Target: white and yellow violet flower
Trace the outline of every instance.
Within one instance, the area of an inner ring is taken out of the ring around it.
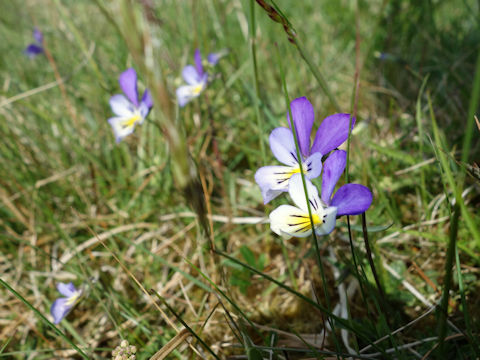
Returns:
[[[286,205],[281,205],[269,214],[271,230],[280,236],[289,237],[306,237],[312,234],[312,224],[309,215],[307,202],[301,176],[300,174],[293,174],[289,180],[288,191],[291,198],[296,206]],[[317,188],[311,182],[307,177],[305,179],[308,196],[308,201],[312,213],[313,227],[317,235],[324,235],[329,233],[334,229],[336,221],[337,209],[335,206],[328,206],[320,199]]]
[[[197,97],[204,91],[207,85],[208,79],[208,74],[204,70],[201,56],[200,51],[196,49],[194,57],[195,66],[189,65],[185,66],[182,72],[182,76],[186,84],[178,88],[176,92],[178,103],[180,107],[184,107],[188,102]]]
[[[138,101],[137,78],[137,74],[133,68],[129,68],[119,76],[119,83],[125,95],[121,94],[118,94],[111,97],[109,102],[112,110],[116,116],[107,120],[112,127],[117,143],[121,141],[125,137],[133,133],[136,125],[141,125],[148,114],[153,104],[148,88],[146,89],[140,102]]]

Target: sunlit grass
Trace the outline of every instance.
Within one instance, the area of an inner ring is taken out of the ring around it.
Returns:
[[[479,137],[473,118],[479,103],[477,1],[425,2],[418,6],[399,1],[340,2],[336,1],[268,2],[287,19],[295,32],[300,48],[289,42],[284,28],[251,0],[217,1],[11,1],[4,2],[0,16],[0,135],[0,269],[2,284],[0,292],[0,357],[45,359],[58,358],[111,358],[111,351],[125,339],[137,348],[137,359],[165,356],[181,359],[232,355],[281,359],[348,356],[349,351],[375,358],[418,358],[446,353],[445,358],[478,358],[478,305],[479,182],[469,171],[478,163]],[[369,245],[386,301],[382,299],[367,257],[360,216],[350,217],[351,245],[346,218],[337,219],[337,228],[329,237],[318,237],[318,251],[310,239],[283,240],[272,233],[265,216],[286,199],[280,198],[265,207],[253,176],[258,167],[272,163],[267,136],[273,128],[287,125],[283,79],[290,98],[307,96],[315,108],[316,122],[337,111],[351,112],[356,99],[357,123],[350,142],[348,181],[369,186],[375,199],[366,215]],[[118,145],[106,120],[113,115],[107,100],[119,92],[118,74],[132,66],[139,74],[139,90],[151,89],[156,104],[144,123]],[[211,71],[215,75],[203,94],[180,110],[174,101],[183,66],[192,62],[196,47],[204,54],[224,49],[229,51]],[[58,326],[51,325],[50,306],[58,295],[55,284],[70,281],[87,289],[85,297]],[[35,25],[44,33],[46,53],[31,60],[22,54]],[[330,319],[337,332],[323,336]],[[352,94],[356,71],[359,77],[358,91]],[[186,336],[181,326],[186,325],[196,336]],[[321,276],[317,255],[326,273]],[[325,293],[332,304],[325,305]]]

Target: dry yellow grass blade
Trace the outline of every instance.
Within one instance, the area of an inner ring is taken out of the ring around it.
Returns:
[[[160,360],[164,359],[173,351],[183,342],[187,339],[188,336],[190,336],[190,332],[186,329],[184,328],[157,352],[149,359],[152,360]]]

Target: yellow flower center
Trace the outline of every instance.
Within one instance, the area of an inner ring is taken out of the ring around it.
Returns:
[[[291,227],[297,227],[296,229],[292,229],[295,233],[299,233],[308,231],[312,229],[311,222],[308,214],[304,214],[306,215],[291,215],[288,219],[288,225]],[[313,212],[312,217],[313,223],[315,227],[319,224],[320,224],[324,223],[322,219],[320,219],[319,215]]]
[[[81,291],[76,291],[71,297],[70,296],[66,302],[66,304],[70,306],[74,304],[77,301],[81,294]]]
[[[194,86],[192,90],[193,95],[199,95],[203,88],[203,84],[199,84],[199,85]]]
[[[137,122],[139,122],[141,118],[140,114],[136,113],[136,114],[126,120],[122,122],[122,126],[125,127],[130,127],[134,126]]]

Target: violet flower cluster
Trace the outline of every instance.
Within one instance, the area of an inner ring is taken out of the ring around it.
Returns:
[[[43,42],[43,35],[39,29],[35,28],[33,32],[33,36],[34,42],[30,44],[25,48],[24,53],[24,54],[30,58],[32,58],[36,57],[36,56],[44,53]]]
[[[271,230],[280,236],[297,237],[306,237],[312,233],[312,226],[308,210],[309,203],[311,209],[314,229],[317,235],[324,235],[332,232],[335,226],[337,217],[343,215],[356,215],[365,212],[369,207],[372,201],[372,194],[368,188],[359,184],[346,184],[342,186],[332,195],[336,185],[346,166],[346,151],[336,149],[347,140],[349,132],[349,123],[352,129],[356,121],[347,114],[336,114],[329,116],[323,120],[318,129],[312,146],[310,146],[310,136],[314,121],[314,108],[305,96],[292,101],[290,107],[300,151],[300,159],[298,159],[290,119],[287,113],[289,128],[281,127],[274,129],[270,135],[270,147],[277,160],[287,166],[266,166],[258,169],[255,175],[255,179],[261,190],[265,205],[283,192],[288,192],[296,206],[281,205],[269,214]],[[322,175],[321,197],[311,180],[320,176]],[[304,188],[300,172],[304,173],[308,197],[308,203]],[[330,153],[328,157],[322,165],[322,158]]]
[[[179,87],[176,91],[177,100],[180,107],[184,107],[187,103],[196,98],[206,89],[209,80],[208,75],[203,66],[202,61],[202,57],[199,49],[196,49],[194,55],[194,65],[189,65],[185,66],[182,72],[182,77],[186,84]],[[213,66],[217,64],[224,53],[220,52],[218,53],[210,53],[207,58],[208,63]]]

